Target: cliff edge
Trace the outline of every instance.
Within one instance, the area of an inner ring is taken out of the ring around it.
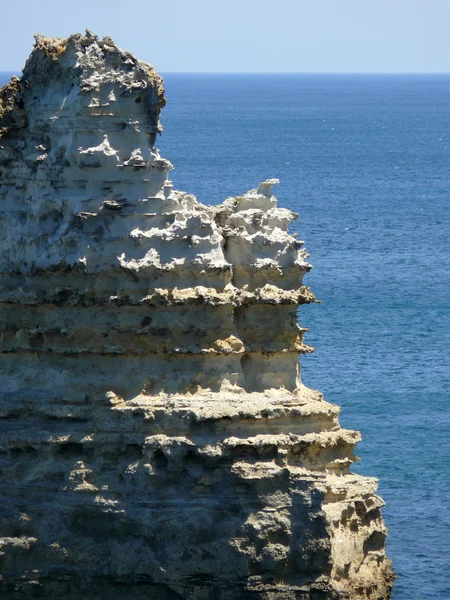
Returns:
[[[236,600],[385,600],[391,597],[392,570],[385,553],[386,530],[380,510],[384,503],[376,494],[377,480],[349,472],[360,433],[339,428],[338,409],[301,383],[297,356],[312,350],[303,341],[304,330],[297,325],[297,307],[315,300],[301,280],[310,268],[302,243],[287,233],[295,214],[278,206],[272,190],[278,180],[269,180],[241,196],[214,207],[203,205],[192,195],[174,190],[167,176],[172,166],[154,147],[164,100],[163,82],[152,66],[119,49],[112,40],[88,32],[63,39],[39,37],[22,73],[0,90],[0,332],[1,336],[0,409],[0,596],[9,599]]]

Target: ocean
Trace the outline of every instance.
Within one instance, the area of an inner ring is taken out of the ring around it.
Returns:
[[[383,513],[389,529],[388,552],[398,576],[394,588],[393,600],[448,600],[450,596],[450,368],[448,359],[450,347],[449,224],[449,76],[368,75],[255,75],[165,74],[167,105],[161,114],[164,131],[158,143],[162,155],[174,163],[174,186],[195,194],[203,203],[217,203],[256,187],[264,179],[275,177],[282,181],[275,191],[280,205],[300,213],[292,228],[306,243],[313,269],[305,281],[323,303],[300,308],[299,323],[311,329],[305,342],[318,348],[314,354],[301,359],[303,383],[324,393],[327,400],[342,406],[341,425],[362,431],[363,440],[358,447],[361,462],[354,465],[353,471],[380,478],[379,493],[387,503]],[[0,85],[10,77],[4,73],[0,75]]]

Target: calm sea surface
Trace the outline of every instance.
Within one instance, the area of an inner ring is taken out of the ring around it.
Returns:
[[[302,360],[303,383],[323,391],[327,399],[342,406],[341,424],[362,431],[364,440],[358,447],[361,461],[353,471],[381,478],[379,490],[387,504],[384,515],[390,530],[388,550],[398,576],[394,590],[394,600],[448,600],[450,596],[450,334],[449,237],[449,77],[437,76],[165,75],[165,79],[168,104],[161,115],[165,130],[158,144],[163,156],[170,159],[176,168],[172,175],[176,188],[194,193],[204,203],[218,203],[227,196],[241,194],[267,178],[276,177],[282,181],[276,190],[280,205],[299,212],[300,218],[292,227],[306,243],[314,268],[306,281],[324,304],[301,308],[300,324],[312,328],[306,342],[318,347],[316,353]],[[8,78],[0,73],[0,84]]]

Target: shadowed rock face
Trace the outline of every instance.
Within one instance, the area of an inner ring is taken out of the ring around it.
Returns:
[[[153,148],[164,98],[162,81],[152,67],[118,48],[108,37],[100,40],[89,32],[62,40],[39,36],[20,79],[14,78],[0,92],[0,244],[1,416],[0,595],[6,598],[216,600],[389,599],[392,571],[384,550],[386,531],[380,512],[383,502],[375,493],[377,480],[349,473],[359,433],[339,428],[338,408],[301,384],[297,355],[310,351],[295,318],[298,306],[315,300],[301,279],[310,268],[302,244],[286,232],[295,214],[276,205],[271,179],[239,198],[229,198],[219,207],[207,207],[185,192],[174,191],[166,176],[172,165]]]

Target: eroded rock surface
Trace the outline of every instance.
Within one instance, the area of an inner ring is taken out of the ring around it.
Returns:
[[[118,48],[109,38],[99,39],[89,32],[62,40],[39,36],[22,74],[0,90],[0,247],[1,413],[0,595],[6,598],[216,600],[389,599],[392,569],[384,549],[386,532],[375,480],[350,473],[359,433],[339,428],[337,408],[300,382],[298,355],[312,350],[303,341],[304,330],[297,325],[297,307],[315,300],[301,280],[310,267],[302,243],[287,233],[295,213],[277,206],[270,179],[239,198],[229,198],[219,207],[204,206],[188,193],[174,191],[167,177],[171,165],[154,147],[164,95],[162,80],[152,67]]]

